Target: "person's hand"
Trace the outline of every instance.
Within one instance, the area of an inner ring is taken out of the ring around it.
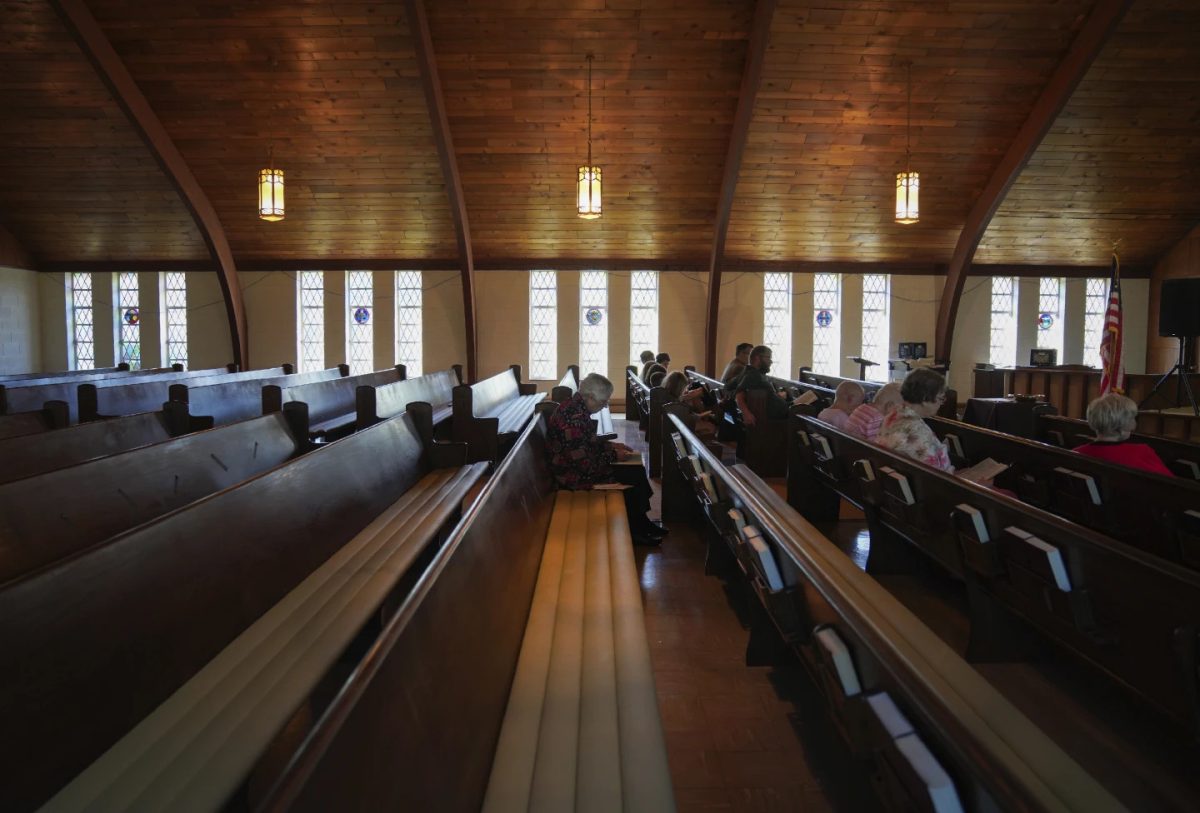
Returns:
[[[707,418],[712,416],[712,411],[705,411],[703,412],[697,413],[697,417],[702,418]]]
[[[742,413],[742,419],[745,426],[750,427],[755,426],[756,421],[752,413],[748,409]]]

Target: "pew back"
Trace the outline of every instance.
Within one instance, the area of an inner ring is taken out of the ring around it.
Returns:
[[[159,704],[241,632],[416,482],[429,467],[411,417],[403,415],[282,465],[237,486],[202,499],[55,566],[0,589],[0,650],[23,668],[0,672],[0,715],[9,730],[23,735],[0,740],[0,758],[10,779],[0,786],[0,808],[25,809],[45,799]]]
[[[1130,437],[1131,441],[1148,445],[1177,476],[1200,481],[1200,444],[1163,436],[1133,433]],[[1066,449],[1072,449],[1094,439],[1094,433],[1085,420],[1056,415],[1038,414],[1035,418],[1036,435],[1035,440]]]
[[[80,422],[129,415],[161,408],[162,404],[171,399],[172,388],[178,385],[208,386],[236,382],[256,382],[279,376],[291,375],[293,369],[291,364],[285,364],[280,367],[259,369],[241,372],[229,372],[195,377],[183,380],[165,380],[157,378],[151,381],[118,384],[111,382],[79,385],[77,397]]]
[[[0,440],[2,440],[64,428],[69,425],[69,407],[64,401],[48,401],[41,410],[0,415]]]
[[[313,383],[285,387],[270,385],[262,388],[262,406],[264,414],[279,410],[284,403],[302,403],[307,406],[310,433],[331,440],[353,432],[356,415],[356,391],[359,386],[376,387],[402,380],[406,377],[403,364],[395,367],[355,376],[342,377]]]
[[[452,400],[453,388],[460,383],[454,370],[446,370],[377,386],[360,385],[356,391],[357,427],[362,428],[399,414],[405,411],[409,403],[421,401],[430,404],[433,410],[435,424],[445,420],[450,414],[449,406]]]
[[[169,401],[187,403],[188,422],[186,426],[173,427],[174,434],[219,426],[262,415],[262,387],[271,385],[291,387],[340,378],[348,375],[350,369],[345,364],[340,366],[312,372],[275,375],[262,378],[247,378],[195,385],[173,384],[169,389]]]
[[[110,420],[81,424],[54,431],[18,437],[0,441],[0,484],[58,469],[165,440],[170,436],[165,418],[161,412],[149,412]]]

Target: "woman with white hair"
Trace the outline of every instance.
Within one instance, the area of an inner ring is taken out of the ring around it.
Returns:
[[[623,493],[631,532],[635,544],[657,544],[668,530],[650,521],[645,514],[650,508],[651,487],[642,465],[613,465],[619,461],[638,454],[619,442],[601,440],[596,434],[597,425],[591,416],[608,406],[613,390],[613,384],[603,376],[594,373],[588,375],[581,381],[577,392],[558,406],[548,421],[546,441],[552,472],[559,488],[571,490],[589,490],[600,484],[620,484],[626,486]]]
[[[1096,435],[1096,439],[1073,450],[1078,453],[1126,466],[1169,476],[1174,476],[1150,446],[1128,440],[1136,425],[1138,409],[1135,401],[1123,395],[1110,393],[1093,400],[1088,406],[1086,412],[1087,422]]]

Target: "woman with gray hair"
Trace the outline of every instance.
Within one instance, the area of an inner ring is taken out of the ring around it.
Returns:
[[[651,488],[639,454],[618,442],[601,440],[596,434],[597,425],[591,416],[608,406],[613,390],[613,384],[603,376],[593,373],[583,378],[577,392],[558,406],[548,421],[546,443],[552,472],[559,488],[571,490],[589,490],[601,484],[627,486],[623,491],[631,533],[635,544],[657,544],[667,532],[665,528],[650,521],[645,514],[650,508]],[[635,457],[636,465],[613,465]]]
[[[1128,440],[1136,425],[1138,409],[1135,401],[1123,395],[1110,393],[1093,400],[1088,406],[1086,412],[1086,421],[1097,436],[1095,440],[1075,448],[1075,452],[1110,462],[1167,476],[1174,476],[1150,446]]]

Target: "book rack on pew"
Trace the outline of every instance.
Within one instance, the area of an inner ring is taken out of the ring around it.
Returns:
[[[796,654],[826,700],[831,719],[887,806],[907,810],[1120,810],[1123,806],[910,612],[783,501],[772,488],[742,464],[726,468],[687,429],[676,406],[667,406],[668,459],[663,478],[663,516],[668,519],[699,518],[709,527],[710,545],[728,547],[759,603],[747,652],[748,660],[771,650],[761,639],[774,635],[777,644]]]

